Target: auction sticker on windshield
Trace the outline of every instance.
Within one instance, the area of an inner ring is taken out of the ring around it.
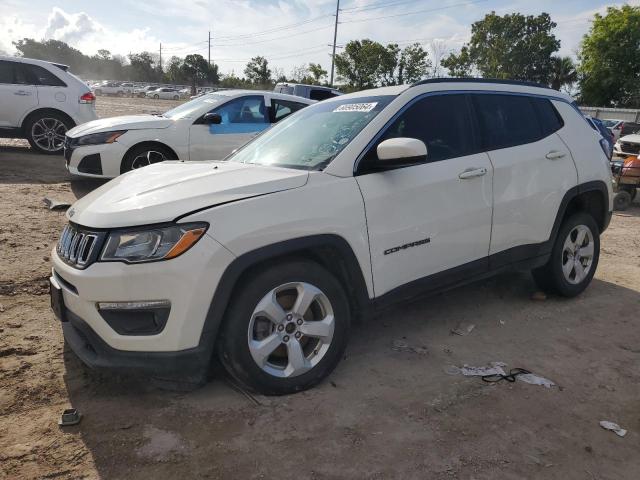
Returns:
[[[369,112],[374,109],[378,102],[374,102],[370,103],[361,103],[343,104],[336,108],[333,112]]]

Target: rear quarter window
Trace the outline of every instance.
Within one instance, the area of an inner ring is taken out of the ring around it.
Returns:
[[[52,73],[46,69],[40,66],[36,65],[31,65],[25,64],[24,66],[27,70],[34,84],[44,86],[52,86],[65,87],[67,86],[62,80]]]

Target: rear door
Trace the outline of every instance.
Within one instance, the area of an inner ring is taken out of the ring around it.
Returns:
[[[359,164],[356,179],[361,190],[365,205],[375,292],[379,296],[399,286],[445,271],[438,281],[440,287],[461,277],[486,271],[491,229],[492,201],[492,170],[488,155],[479,150],[472,120],[468,98],[465,94],[428,95],[416,101],[397,117],[371,147]],[[428,147],[427,163],[379,172],[370,167],[378,162],[376,148],[381,141],[397,137],[420,138]]]
[[[0,60],[0,128],[13,128],[20,127],[22,120],[26,114],[38,105],[38,93],[36,87],[28,80],[27,73],[20,62]]]
[[[490,254],[504,253],[501,257],[496,257],[492,266],[537,256],[541,244],[549,239],[555,218],[565,193],[577,183],[577,171],[568,148],[556,133],[563,125],[563,121],[549,99],[510,94],[474,93],[472,97],[479,124],[483,148],[488,152],[494,169],[493,188],[494,207]]]
[[[262,131],[269,127],[269,116],[263,95],[246,95],[229,101],[222,105],[210,111],[221,115],[222,124],[204,124],[199,118],[190,128],[189,146],[190,160],[222,160],[234,150],[242,146]]]
[[[34,65],[24,64],[24,67],[27,71],[30,82],[35,85],[38,93],[39,104],[44,107],[54,108],[60,103],[60,110],[69,110],[64,104],[70,105],[74,99],[76,105],[79,100],[66,97],[74,93],[72,89],[68,88],[67,84],[56,75],[43,67],[38,65]]]

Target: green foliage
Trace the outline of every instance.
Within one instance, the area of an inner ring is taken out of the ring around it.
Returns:
[[[606,15],[596,14],[589,33],[584,37],[579,54],[579,82],[582,103],[590,105],[635,108],[640,107],[640,7],[624,5],[620,7],[608,7]]]
[[[320,84],[323,78],[326,79],[328,72],[322,68],[320,64],[309,63],[308,68],[309,73],[313,79],[313,84]]]
[[[257,56],[252,58],[250,62],[248,62],[244,72],[246,77],[251,83],[261,85],[271,83],[271,71],[268,66],[268,61],[263,56]]]
[[[184,78],[188,79],[192,86],[192,90],[195,90],[196,86],[204,81],[208,81],[211,83],[218,83],[218,67],[214,64],[210,65],[202,55],[196,54],[191,54],[186,56],[179,68]]]
[[[536,16],[527,16],[517,13],[500,16],[492,12],[482,20],[475,22],[471,29],[471,39],[458,54],[452,53],[442,61],[442,65],[449,70],[449,75],[466,77],[477,71],[484,78],[508,79],[532,81],[549,84],[553,64],[552,55],[560,48],[560,41],[556,39],[552,32],[556,25],[547,13]]]
[[[578,78],[578,74],[574,63],[572,57],[564,57],[554,56],[552,59],[552,66],[550,78],[550,86],[559,91],[562,87],[574,85]]]
[[[348,42],[342,54],[336,55],[335,63],[338,75],[347,81],[349,86],[359,89],[370,88],[380,85],[395,85],[413,82],[425,77],[430,66],[427,53],[418,43],[409,46],[402,50],[395,43],[384,46],[378,42],[367,39]]]
[[[145,52],[130,54],[128,56],[130,63],[130,79],[134,81],[160,80],[160,74],[153,55],[149,52]]]

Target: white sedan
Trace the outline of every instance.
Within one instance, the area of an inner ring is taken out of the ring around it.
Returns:
[[[66,134],[64,154],[68,171],[75,175],[102,178],[114,178],[122,173],[154,163],[172,159],[191,160],[217,160],[222,159],[270,126],[315,101],[300,97],[270,92],[239,90],[228,90],[204,95],[181,105],[162,114],[133,115],[107,118],[91,121],[69,130]]]
[[[159,99],[167,99],[180,100],[180,93],[178,89],[167,87],[161,87],[147,92],[146,91],[146,96],[150,98]]]

